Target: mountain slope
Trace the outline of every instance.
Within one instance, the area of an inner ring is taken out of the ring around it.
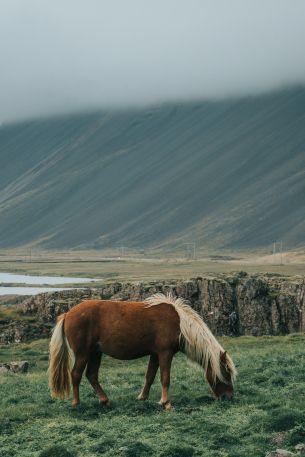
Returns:
[[[166,245],[171,246],[195,239],[197,243],[219,248],[248,248],[264,246],[280,238],[289,246],[298,246],[304,243],[305,218],[305,88],[296,88],[253,97],[223,101],[165,105],[149,109],[100,112],[24,122],[0,127],[0,247],[12,247],[31,243],[50,248],[97,247],[114,246],[120,244],[136,247]]]

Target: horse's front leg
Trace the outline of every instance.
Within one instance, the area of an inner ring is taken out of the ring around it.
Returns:
[[[158,356],[154,354],[150,356],[149,362],[146,374],[146,377],[145,384],[141,392],[137,398],[139,400],[145,400],[148,398],[150,389],[154,381],[159,365]]]
[[[171,365],[174,354],[172,351],[167,351],[159,354],[160,375],[161,379],[162,389],[162,394],[161,399],[159,403],[163,406],[164,409],[169,410],[171,409],[171,404],[169,400],[168,392],[170,384],[170,375]]]

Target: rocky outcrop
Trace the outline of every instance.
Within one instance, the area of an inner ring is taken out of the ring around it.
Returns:
[[[175,295],[187,299],[192,307],[197,310],[216,335],[268,335],[283,334],[305,330],[305,282],[304,277],[286,277],[263,275],[248,275],[242,271],[236,274],[199,277],[186,281],[154,281],[147,283],[118,283],[106,284],[102,288],[64,291],[37,295],[25,300],[20,306],[25,314],[35,316],[37,322],[44,325],[47,333],[59,314],[67,311],[76,304],[87,299],[142,300],[157,292],[167,293],[171,292]]]
[[[49,336],[57,316],[84,300],[91,299],[142,300],[157,292],[167,293],[171,292],[175,295],[187,299],[192,307],[199,312],[214,334],[219,335],[273,335],[305,331],[305,277],[287,277],[264,275],[248,275],[242,271],[236,274],[199,277],[185,281],[180,280],[164,281],[155,281],[144,283],[117,283],[105,284],[102,288],[78,289],[37,295],[27,299],[22,304],[17,305],[25,319],[18,322],[0,322],[0,344],[24,341]]]
[[[49,337],[53,324],[41,321],[39,318],[36,320],[32,319],[29,321],[18,320],[7,322],[9,323],[3,323],[3,320],[0,321],[0,345],[2,344],[19,343],[25,341],[29,341],[45,337]]]
[[[16,361],[18,362],[14,362],[4,363],[0,364],[0,374],[23,373],[27,373],[29,367],[29,363],[26,361]]]
[[[277,449],[277,450],[269,452],[266,455],[266,457],[288,457],[296,455],[290,451],[281,449]]]

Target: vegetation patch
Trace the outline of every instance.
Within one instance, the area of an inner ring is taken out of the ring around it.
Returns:
[[[303,423],[302,425],[298,425],[293,428],[290,432],[288,439],[288,440],[291,445],[295,445],[299,443],[305,443],[305,426]]]
[[[0,346],[0,362],[25,359],[29,361],[29,373],[0,377],[0,457],[57,457],[89,457],[101,455],[108,457],[176,457],[246,457],[264,457],[266,453],[278,447],[291,450],[300,442],[305,442],[305,422],[304,357],[305,335],[300,334],[296,336],[222,338],[221,341],[237,364],[238,374],[233,402],[215,400],[201,373],[188,363],[183,355],[176,356],[173,363],[171,387],[170,391],[173,407],[171,412],[164,412],[158,403],[161,391],[158,376],[153,387],[148,402],[139,402],[135,399],[143,384],[147,363],[146,359],[125,362],[103,357],[100,379],[112,402],[111,408],[101,407],[85,376],[81,385],[81,404],[79,408],[71,408],[70,400],[54,401],[49,394],[47,375],[48,357],[48,340],[40,340],[25,344]]]
[[[62,446],[51,446],[39,453],[39,457],[76,457],[76,454],[70,452]]]
[[[194,449],[190,447],[185,447],[173,446],[169,446],[165,451],[160,454],[160,457],[192,457],[195,453]]]

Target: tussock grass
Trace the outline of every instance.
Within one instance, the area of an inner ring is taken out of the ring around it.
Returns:
[[[108,457],[132,457],[145,456],[168,457],[257,457],[264,456],[267,451],[277,447],[274,442],[281,437],[281,448],[291,449],[296,443],[305,441],[305,335],[298,334],[281,337],[260,337],[222,338],[221,343],[230,353],[236,363],[239,373],[233,402],[215,402],[201,374],[187,363],[183,355],[176,356],[173,364],[171,394],[174,409],[169,413],[162,411],[157,403],[160,396],[159,379],[153,385],[150,399],[144,403],[134,400],[142,386],[147,363],[145,359],[126,362],[117,361],[105,356],[99,378],[112,401],[111,408],[101,408],[88,382],[84,379],[81,386],[82,403],[78,409],[72,409],[68,401],[61,402],[51,399],[47,385],[47,341],[40,341],[0,348],[0,361],[28,359],[30,363],[30,372],[26,375],[0,376],[0,457],[20,456],[25,457],[88,457],[102,455]]]
[[[19,309],[14,305],[7,306],[3,305],[0,308],[0,321],[8,321],[23,320],[27,320],[29,321],[34,320],[31,316],[30,319],[22,313],[20,309]]]

